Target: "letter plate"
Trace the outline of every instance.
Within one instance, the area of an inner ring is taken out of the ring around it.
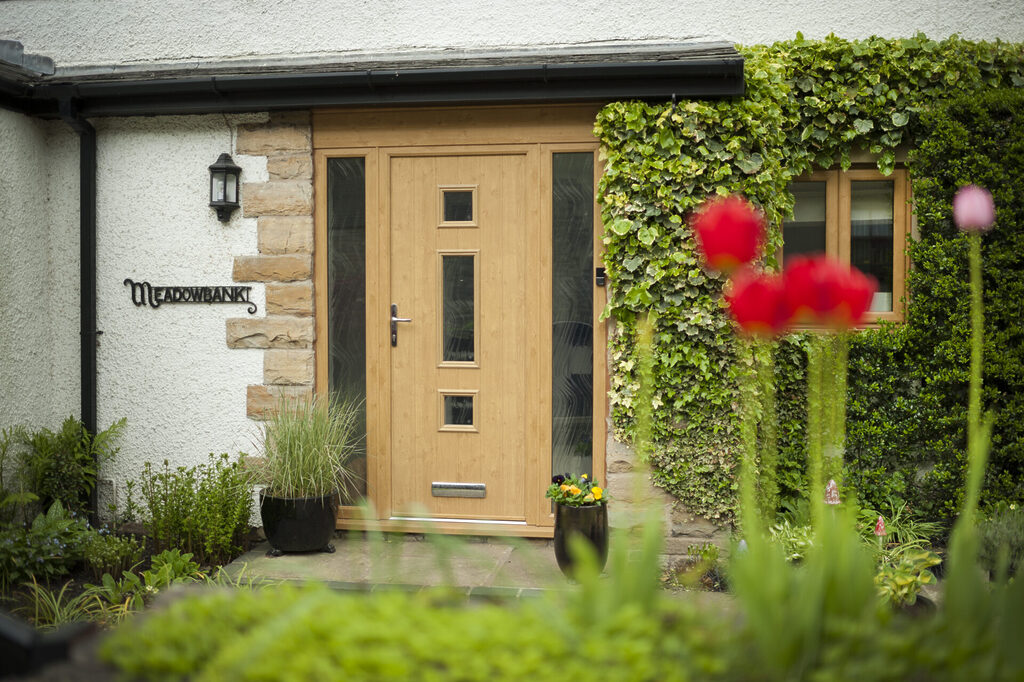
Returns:
[[[432,482],[432,495],[436,497],[451,497],[484,498],[486,495],[486,484],[480,483],[435,482]]]

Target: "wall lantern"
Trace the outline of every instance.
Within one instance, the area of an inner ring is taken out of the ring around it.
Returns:
[[[229,221],[232,212],[239,207],[239,199],[238,184],[241,168],[234,163],[230,155],[226,153],[222,153],[214,164],[209,166],[210,174],[210,206],[216,209],[219,220],[225,222]]]

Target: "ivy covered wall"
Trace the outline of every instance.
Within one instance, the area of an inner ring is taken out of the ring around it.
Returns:
[[[635,340],[637,316],[651,312],[656,317],[653,400],[655,422],[650,455],[656,482],[678,498],[690,512],[727,522],[734,514],[738,446],[736,337],[719,300],[724,280],[701,269],[685,217],[710,194],[741,193],[762,208],[771,226],[768,254],[781,245],[781,223],[794,204],[787,187],[792,178],[816,168],[851,167],[851,155],[862,149],[874,156],[883,174],[893,170],[898,150],[917,147],[928,131],[927,111],[952,98],[999,88],[1024,86],[1024,44],[968,42],[955,37],[938,42],[923,37],[850,41],[832,37],[817,42],[798,38],[792,41],[743,48],[747,93],[742,99],[656,104],[617,101],[601,110],[595,127],[608,159],[599,194],[606,228],[605,243],[610,292],[607,314],[616,320],[610,339],[612,360],[610,402],[617,437],[631,439],[638,392]],[[801,487],[803,338],[794,335],[780,348],[778,361],[781,467],[779,483],[783,494],[798,495]],[[898,351],[910,332],[865,333],[859,347],[874,348],[876,362]],[[895,372],[884,381],[908,382],[907,395],[920,379]],[[899,443],[894,442],[886,456],[900,462]],[[890,388],[875,386],[882,396]],[[851,447],[858,431],[850,430]]]

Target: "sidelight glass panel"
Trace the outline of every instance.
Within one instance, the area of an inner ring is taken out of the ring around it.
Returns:
[[[471,222],[473,219],[473,190],[443,190],[443,218],[444,222]]]
[[[473,426],[473,396],[467,395],[444,395],[444,425],[465,426]]]
[[[795,197],[794,214],[793,218],[783,223],[783,262],[796,255],[826,254],[826,182],[812,181],[793,182],[790,187]]]
[[[894,223],[894,183],[890,180],[878,181],[851,181],[851,265],[876,278],[878,282],[878,290],[875,294],[870,309],[875,312],[893,311],[893,245]]]
[[[328,201],[327,205],[328,277],[328,355],[330,391],[359,401],[361,414],[358,424],[358,449],[353,465],[357,479],[342,495],[342,504],[355,504],[366,495],[365,408],[366,387],[365,306],[365,162],[363,158],[330,158],[327,163]]]
[[[442,343],[442,360],[446,362],[473,362],[475,358],[474,315],[474,265],[475,257],[471,255],[442,255],[443,338]]]
[[[556,153],[552,155],[552,456],[552,473],[593,473],[593,241],[594,219],[593,153]]]

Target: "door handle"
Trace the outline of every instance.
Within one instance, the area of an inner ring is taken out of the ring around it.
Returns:
[[[392,347],[397,346],[397,326],[398,322],[409,323],[413,322],[411,318],[403,318],[397,317],[398,313],[398,308],[397,304],[392,303],[391,308],[390,325],[391,343]]]

